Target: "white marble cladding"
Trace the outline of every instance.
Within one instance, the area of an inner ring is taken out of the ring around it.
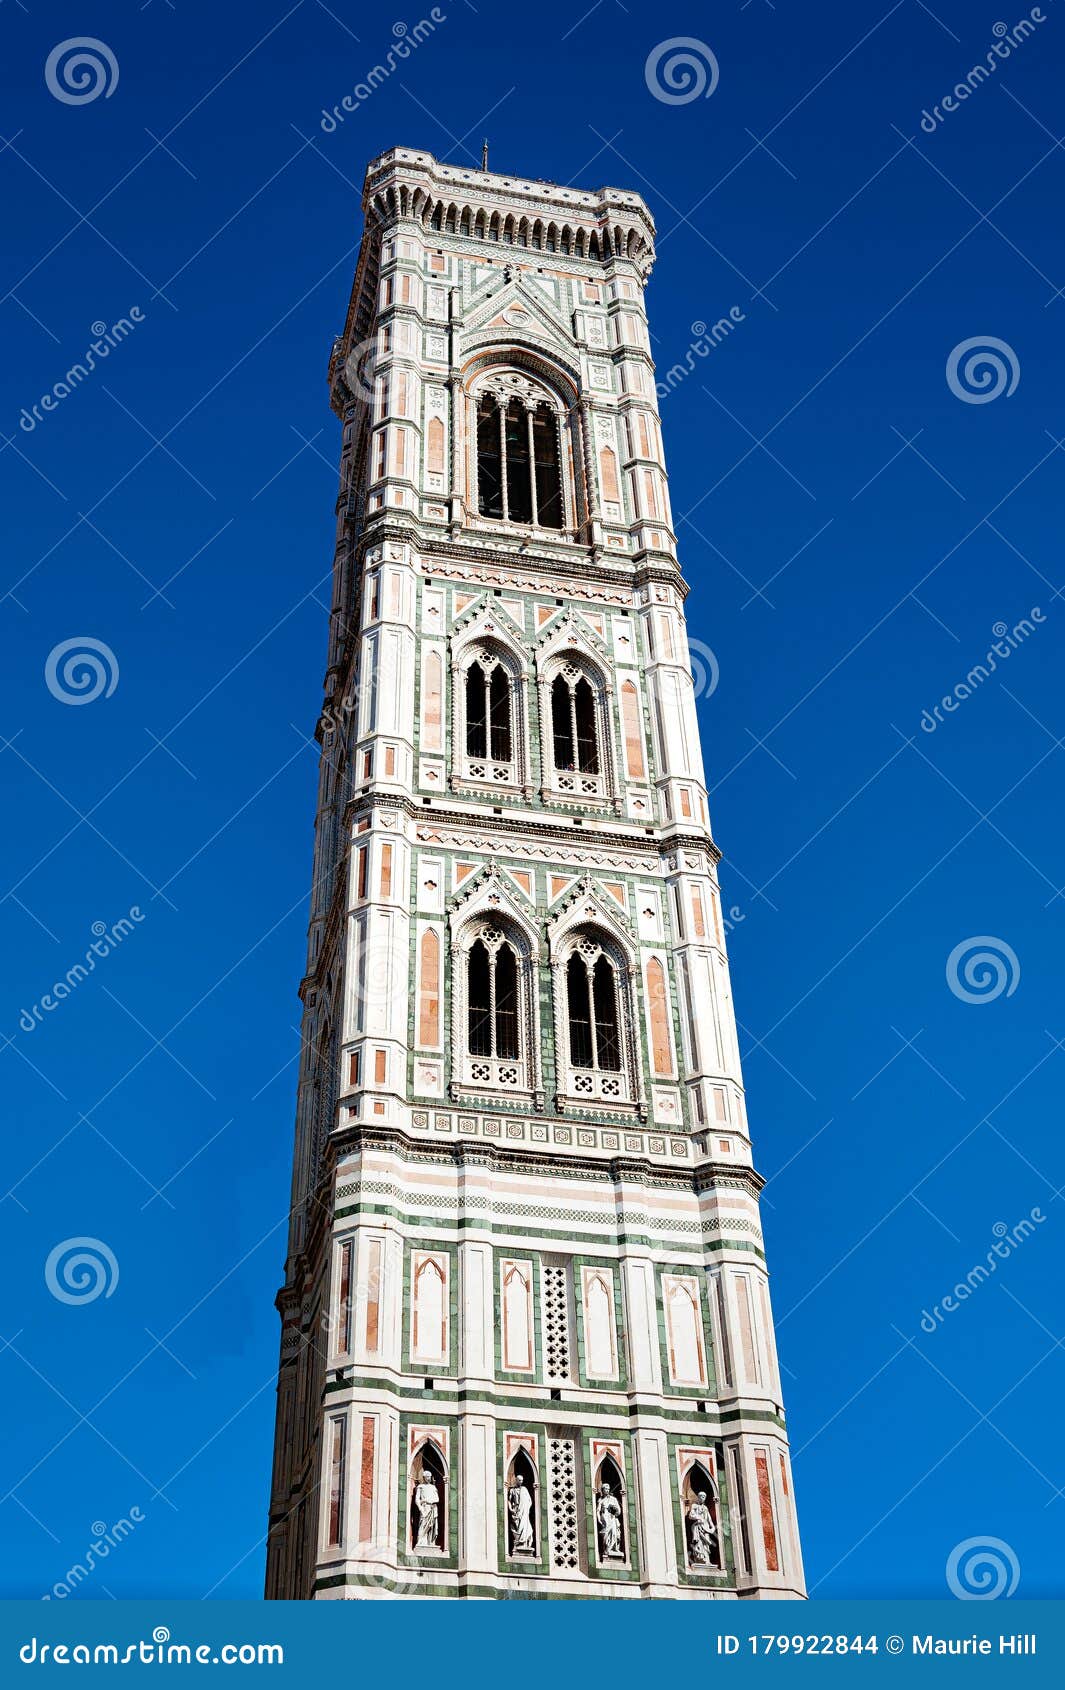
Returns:
[[[803,1588],[769,1296],[702,755],[644,298],[654,254],[654,223],[637,193],[577,188],[446,164],[417,149],[393,148],[368,167],[364,234],[348,316],[330,361],[331,400],[343,427],[337,520],[288,1254],[285,1273],[267,1595],[290,1598],[555,1595],[670,1597],[798,1596]],[[717,1538],[710,1562],[692,1533],[701,1490],[710,1493]],[[605,995],[582,998],[577,956]]]

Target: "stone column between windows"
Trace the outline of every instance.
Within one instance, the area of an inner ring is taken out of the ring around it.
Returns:
[[[503,401],[498,401],[500,444],[500,471],[502,514],[502,521],[509,521],[509,496],[507,466],[506,433],[507,406]]]
[[[538,526],[538,496],[536,472],[536,464],[534,440],[534,427],[535,411],[529,407],[526,412],[530,484],[531,508],[531,518],[534,526]]]

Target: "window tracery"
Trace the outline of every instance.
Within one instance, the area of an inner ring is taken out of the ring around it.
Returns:
[[[544,796],[556,799],[563,797],[593,803],[611,798],[615,793],[606,677],[578,652],[565,652],[546,664],[541,676],[540,696],[544,766]]]
[[[525,691],[518,656],[502,644],[483,639],[461,653],[458,659],[453,690],[453,715],[454,776],[460,781],[514,789],[527,784],[527,747]]]
[[[460,1089],[488,1090],[528,1095],[536,1089],[538,1068],[534,1024],[534,965],[528,941],[513,922],[493,911],[472,919],[461,932],[452,956],[454,978],[452,1079]]]
[[[640,1083],[636,1064],[639,1046],[633,1015],[633,977],[629,961],[605,932],[594,926],[581,926],[564,941],[554,959],[556,1050],[560,1103],[628,1106],[640,1100]]]
[[[562,417],[557,403],[547,390],[517,370],[496,370],[479,383],[475,397],[476,507],[480,517],[560,531],[567,526],[561,440]]]

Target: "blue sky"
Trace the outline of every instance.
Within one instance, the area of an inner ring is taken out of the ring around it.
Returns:
[[[920,123],[1018,18],[960,0],[684,7],[606,0],[591,8],[445,0],[433,35],[332,135],[319,121],[422,13],[375,14],[342,0],[96,8],[13,0],[0,15],[5,215],[0,719],[6,824],[0,837],[4,1134],[2,1585],[6,1595],[43,1595],[105,1526],[144,1516],[82,1594],[257,1596],[261,1590],[281,1272],[316,771],[312,740],[324,655],[337,437],[323,379],[331,338],[342,326],[360,230],[359,187],[366,160],[397,143],[470,164],[487,132],[495,168],[645,193],[660,231],[648,306],[659,366],[683,362],[698,329],[737,308],[734,330],[661,403],[693,639],[714,652],[720,680],[700,705],[740,1016],[809,1583],[814,1595],[944,1595],[950,1552],[972,1538],[1000,1538],[1019,1567],[1019,1595],[1060,1594],[1062,1327],[1061,991],[1062,557],[1063,156],[1058,138],[1065,15],[1046,0],[1037,27],[957,109]],[[70,105],[48,91],[44,64],[54,45],[85,33],[103,38],[119,70],[110,95]],[[44,1263],[59,1240],[103,1239],[119,1268],[113,1294],[73,1307],[48,1293]],[[713,96],[667,105],[649,91],[644,65],[661,41],[699,37],[720,67]],[[45,684],[48,653],[82,635],[108,646],[118,673],[111,695],[71,708]],[[79,388],[28,430],[19,421],[99,333],[136,308],[142,319]],[[920,1321],[1033,1208],[1044,1217],[965,1303]],[[66,1002],[34,1019],[31,1006],[123,916],[131,928]],[[1002,961],[979,1003],[950,989],[947,958],[981,936]],[[946,374],[955,347],[993,336],[1008,379],[970,391]],[[921,720],[1024,617],[1031,630],[931,733]]]

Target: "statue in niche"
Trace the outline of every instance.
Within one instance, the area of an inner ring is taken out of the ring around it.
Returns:
[[[707,1493],[701,1490],[689,1506],[687,1514],[687,1525],[690,1557],[693,1564],[710,1565],[714,1560],[714,1544],[717,1534],[711,1511],[707,1503]]]
[[[416,1551],[439,1548],[439,1512],[440,1494],[430,1469],[423,1466],[414,1493],[414,1504],[417,1517],[417,1529],[414,1547]]]
[[[596,1505],[596,1516],[599,1534],[600,1552],[603,1559],[623,1559],[622,1536],[622,1516],[620,1500],[612,1494],[610,1483],[602,1483]]]
[[[511,1554],[533,1552],[535,1547],[532,1517],[532,1496],[522,1476],[518,1474],[508,1493],[507,1504],[509,1517],[511,1544]]]

